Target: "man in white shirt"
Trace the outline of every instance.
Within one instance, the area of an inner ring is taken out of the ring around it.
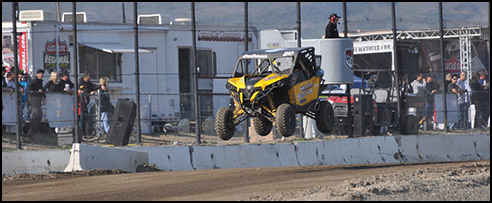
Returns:
[[[466,80],[467,73],[464,71],[462,71],[458,80],[456,84],[457,84],[462,91],[460,91],[460,94],[458,98],[458,103],[460,111],[459,117],[458,128],[462,128],[464,129],[469,128],[468,115],[468,110],[470,101],[470,97],[472,93],[472,92],[471,88],[469,84]]]

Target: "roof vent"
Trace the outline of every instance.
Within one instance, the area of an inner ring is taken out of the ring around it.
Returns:
[[[139,15],[138,18],[137,23],[140,24],[154,25],[158,25],[162,24],[162,19],[160,14],[150,14],[146,15]]]
[[[177,24],[181,24],[182,25],[189,24],[191,23],[191,19],[189,18],[177,18],[173,21]]]
[[[96,22],[100,22],[99,17],[97,14],[90,12],[76,12],[77,20],[77,22],[81,23]],[[72,14],[74,13],[70,12],[64,12],[62,16],[62,22],[72,22],[73,17]]]
[[[52,13],[48,11],[40,10],[23,10],[19,12],[19,20],[20,22],[35,21],[56,20],[55,19]]]

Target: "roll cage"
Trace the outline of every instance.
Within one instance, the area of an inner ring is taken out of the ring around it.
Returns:
[[[313,47],[308,47],[306,48],[297,48],[275,49],[269,49],[250,51],[244,53],[239,59],[233,74],[233,77],[238,77],[243,76],[247,68],[249,76],[256,76],[267,75],[271,73],[284,74],[292,74],[295,68],[303,71],[307,78],[310,78],[316,74],[316,72],[320,67],[320,59],[316,60],[316,58]]]

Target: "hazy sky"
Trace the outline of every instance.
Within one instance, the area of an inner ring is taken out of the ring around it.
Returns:
[[[262,29],[296,29],[296,2],[250,2],[248,5],[249,25]],[[347,2],[347,9],[348,31],[364,30],[391,30],[391,2]],[[439,29],[438,2],[396,2],[396,11],[397,29]],[[446,28],[469,26],[477,26],[488,27],[489,21],[489,2],[443,2],[443,8],[444,24]],[[195,5],[197,24],[244,25],[244,2],[197,2]],[[323,35],[328,18],[331,13],[336,13],[341,17],[343,14],[341,2],[302,2],[301,7],[301,22],[303,38],[317,38]],[[101,22],[112,23],[122,23],[124,12],[126,23],[133,23],[133,2],[78,2],[77,11],[93,12],[98,14]],[[138,14],[156,14],[167,15],[173,18],[191,18],[191,4],[187,2],[138,2]],[[55,14],[55,2],[19,2],[20,10],[31,10],[40,9],[49,11]],[[11,21],[12,12],[11,2],[2,2],[2,21]],[[60,12],[72,12],[72,2],[60,2]],[[341,24],[338,31],[343,32],[343,24]],[[343,23],[343,19],[339,21]]]

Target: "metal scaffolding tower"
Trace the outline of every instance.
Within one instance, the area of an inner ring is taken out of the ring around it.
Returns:
[[[465,28],[461,28],[459,34],[460,54],[460,70],[465,72],[470,73],[471,67],[471,44],[469,36],[469,30]],[[471,79],[471,74],[467,74],[467,80]]]

